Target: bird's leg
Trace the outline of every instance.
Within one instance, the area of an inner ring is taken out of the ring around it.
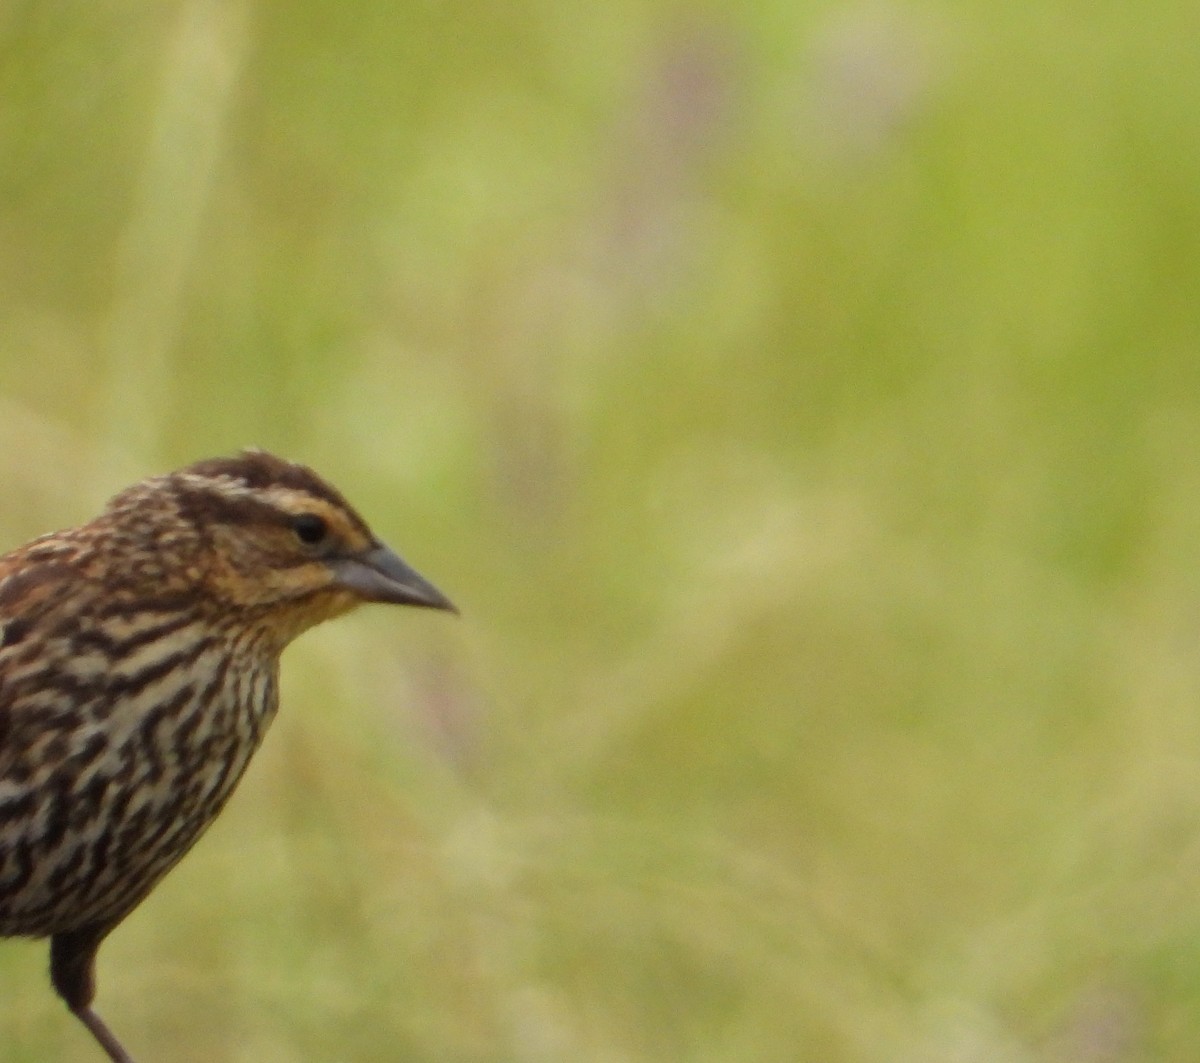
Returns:
[[[133,1063],[132,1059],[111,1031],[91,1006],[95,993],[95,960],[98,947],[110,928],[92,926],[54,935],[51,940],[51,979],[55,988],[72,1012],[85,1026],[108,1055],[112,1063]]]
[[[95,1011],[89,1005],[79,1009],[72,1009],[74,1013],[92,1034],[96,1040],[108,1055],[113,1063],[133,1063],[132,1059],[115,1036]]]

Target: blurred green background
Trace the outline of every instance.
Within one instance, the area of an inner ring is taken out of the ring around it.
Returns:
[[[254,443],[310,463],[339,485],[401,552],[461,605],[462,620],[373,609],[306,636],[285,658],[284,710],[237,798],[198,848],[100,952],[100,1011],[144,1061],[533,1063],[678,1061],[1106,1063],[1200,1059],[1200,7],[1186,4],[783,2],[744,4],[214,0],[11,2],[0,9],[0,532],[6,545],[85,519],[130,480]],[[97,1061],[98,1051],[49,990],[42,943],[0,944],[0,1038],[5,1061]]]

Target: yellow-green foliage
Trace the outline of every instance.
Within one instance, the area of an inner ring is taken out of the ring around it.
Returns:
[[[253,1063],[795,1063],[1118,1063],[1200,1059],[1200,23],[1189,4],[825,3],[454,3],[420,0],[8,3],[0,11],[0,526],[5,545],[81,520],[130,479],[254,443],[311,463],[345,490],[389,541],[461,605],[462,620],[376,609],[307,636],[285,659],[284,711],[243,787],[213,832],[100,952],[100,1008],[139,1060]],[[0,1057],[95,1062],[98,1051],[49,990],[43,944],[0,943]]]

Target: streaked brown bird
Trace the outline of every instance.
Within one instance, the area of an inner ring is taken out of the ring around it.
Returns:
[[[118,494],[98,518],[80,527],[41,537],[0,558],[0,936],[50,937],[50,975],[55,989],[115,1063],[133,1061],[93,1008],[96,954],[101,943],[187,852],[228,800],[277,710],[279,654],[302,631],[369,601],[453,610],[450,601],[382,543],[340,493],[307,468],[258,450],[206,461],[146,480]]]

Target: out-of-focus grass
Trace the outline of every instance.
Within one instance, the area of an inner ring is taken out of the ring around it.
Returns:
[[[6,542],[83,519],[130,478],[254,442],[312,462],[344,487],[388,539],[460,602],[462,622],[376,610],[308,635],[286,658],[284,712],[237,798],[198,849],[102,950],[101,1007],[139,1058],[172,1060],[745,1061],[1139,1061],[1194,1058],[1200,1049],[1200,360],[1200,166],[1195,16],[1185,5],[1131,8],[775,4],[687,13],[670,4],[453,6],[193,1],[173,4],[14,5],[0,17],[0,475]],[[0,1031],[6,1060],[92,1060],[97,1055],[45,983],[43,944],[0,947]]]

